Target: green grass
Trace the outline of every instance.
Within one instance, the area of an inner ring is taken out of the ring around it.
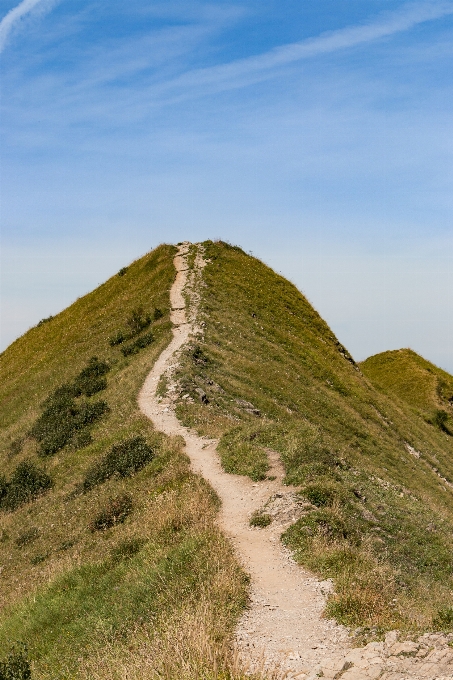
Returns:
[[[386,352],[373,356],[361,363],[361,369],[377,388],[390,396],[395,396],[412,407],[417,414],[427,422],[445,431],[453,430],[453,377],[433,364],[427,361],[410,349],[402,349]]]
[[[182,676],[183,660],[192,658],[192,678],[204,673],[210,679],[210,655],[217,654],[219,667],[228,668],[229,658],[224,649],[236,619],[245,604],[247,584],[228,544],[214,525],[219,502],[205,483],[190,472],[188,459],[182,454],[181,441],[158,434],[137,407],[137,395],[151,367],[171,338],[169,291],[175,276],[173,246],[160,246],[54,317],[27,332],[0,355],[0,398],[1,404],[0,463],[3,476],[11,486],[17,467],[33,464],[51,478],[53,487],[18,508],[6,507],[0,512],[0,564],[3,570],[0,585],[0,663],[7,662],[10,646],[18,641],[26,644],[35,679],[90,677],[110,679],[121,671],[131,678],[139,655],[145,668],[138,677],[154,677],[159,668],[174,668],[174,677]],[[109,410],[89,426],[89,438],[67,436],[49,455],[41,456],[36,427],[39,421],[42,432],[58,432],[83,403],[98,400],[100,392]],[[123,345],[108,342],[120,332],[133,338],[134,352],[125,357],[121,351]],[[59,416],[40,420],[62,384],[69,387],[55,406]],[[194,624],[187,611],[195,616],[205,644],[201,648],[193,634]],[[173,635],[178,641],[179,657],[163,642]],[[154,342],[136,343],[151,331]]]
[[[318,507],[288,530],[283,539],[294,550],[297,559],[323,577],[334,577],[337,588],[326,609],[328,614],[349,625],[430,629],[444,606],[451,606],[453,586],[452,569],[453,493],[443,479],[453,479],[453,437],[415,412],[412,404],[373,385],[365,362],[363,372],[308,301],[291,283],[236,247],[219,242],[205,242],[207,262],[199,320],[205,323],[204,334],[184,354],[179,375],[180,392],[193,398],[179,401],[178,413],[183,422],[203,434],[220,437],[219,449],[225,470],[260,480],[267,474],[267,449],[278,451],[285,466],[287,482],[298,486],[302,494]],[[443,373],[441,386],[431,388],[438,398],[441,390],[448,401],[453,378]],[[196,392],[199,387],[207,394],[209,404],[200,404]],[[419,459],[411,454],[408,445],[421,454]]]
[[[26,643],[35,679],[150,677],[235,680],[243,676],[231,664],[228,647],[233,627],[246,602],[247,582],[227,542],[214,525],[219,502],[209,487],[191,471],[179,439],[158,434],[137,408],[137,395],[150,369],[171,338],[169,290],[174,278],[174,247],[162,245],[56,316],[49,318],[17,340],[0,357],[0,461],[2,478],[0,495],[21,486],[31,465],[49,480],[19,506],[6,503],[0,513],[0,663],[7,663],[13,643]],[[453,378],[409,351],[379,355],[358,366],[299,290],[260,262],[227,244],[207,242],[200,314],[205,332],[184,351],[178,376],[181,397],[177,409],[182,421],[204,434],[219,437],[222,462],[226,470],[262,481],[268,472],[268,449],[279,452],[286,470],[286,482],[296,485],[313,508],[282,536],[302,565],[335,581],[335,594],[328,600],[326,614],[352,626],[451,630],[453,626],[452,570],[453,494],[445,480],[453,480],[453,437],[449,436]],[[78,428],[44,456],[36,431],[49,433],[55,425],[54,411],[42,419],[51,401],[65,421],[100,399],[109,407],[86,428]],[[200,403],[197,388],[206,393],[209,403]],[[196,247],[191,248],[189,265],[193,265]]]

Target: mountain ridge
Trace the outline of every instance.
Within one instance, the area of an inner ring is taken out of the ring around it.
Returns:
[[[212,654],[233,678],[225,645],[246,602],[246,580],[228,544],[215,526],[217,501],[205,484],[190,471],[179,440],[158,434],[137,412],[136,401],[140,386],[171,338],[169,291],[175,279],[173,246],[161,246],[53,319],[26,334],[0,356],[4,372],[1,458],[8,485],[21,461],[31,460],[52,476],[55,486],[11,513],[2,511],[0,559],[7,564],[2,597],[11,601],[0,625],[0,638],[5,646],[12,636],[28,643],[36,677],[66,677],[65,673],[87,673],[96,654],[97,632],[79,663],[80,645],[89,633],[78,613],[89,594],[86,585],[96,573],[103,583],[91,615],[101,612],[99,621],[127,639],[137,622],[130,609],[122,629],[113,589],[119,587],[126,608],[134,596],[123,580],[132,568],[145,582],[153,572],[167,583],[154,616],[159,623],[155,634],[142,623],[136,656],[173,630],[188,636],[179,655],[161,657],[175,677],[181,677],[181,659],[188,654],[193,661],[190,673],[213,672]],[[364,639],[394,627],[418,631],[450,626],[453,506],[449,480],[452,474],[452,439],[435,420],[430,423],[398,396],[385,394],[354,360],[297,288],[239,248],[209,240],[201,245],[188,245],[187,264],[191,276],[199,249],[203,248],[207,266],[185,298],[199,328],[183,348],[171,375],[159,384],[158,393],[171,404],[181,422],[204,436],[218,438],[223,469],[268,484],[271,454],[282,458],[287,482],[296,486],[306,511],[282,536],[299,562],[336,585],[326,603],[326,615],[349,626],[362,628]],[[42,457],[30,432],[51,392],[63,384],[72,389],[95,353],[110,365],[105,387],[87,396],[74,393],[70,407],[75,413],[104,397],[110,412],[76,432],[84,441],[70,439],[56,454]],[[61,623],[69,642],[52,637],[52,650],[44,638],[55,624],[27,599],[34,592],[58,620],[68,586],[76,576],[80,586],[71,602],[73,616]],[[204,652],[188,634],[191,597],[188,590],[176,607],[170,593],[189,583],[195,572],[200,574],[193,588],[194,598],[204,591],[204,615],[197,609],[203,628]],[[139,435],[153,451],[153,460],[138,468],[113,463],[118,445]],[[88,529],[114,499],[118,506],[120,496],[130,511],[99,534]],[[80,483],[93,465],[108,465],[117,465],[94,490],[84,494]],[[112,659],[121,649],[123,668],[132,668],[134,655],[113,636],[108,645]],[[226,576],[226,589],[215,579],[214,561]],[[189,543],[206,557],[202,568]],[[109,677],[113,666],[101,666],[99,677]],[[71,531],[74,544],[61,549]],[[181,572],[165,570],[169,559]],[[29,359],[39,354],[41,367]],[[156,605],[146,598],[149,614]],[[117,613],[108,617],[106,603]],[[24,611],[32,625],[23,626]],[[56,517],[51,531],[47,517]],[[68,657],[62,665],[62,648]]]

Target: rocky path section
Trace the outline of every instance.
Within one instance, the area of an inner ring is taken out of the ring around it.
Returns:
[[[250,669],[279,667],[284,677],[311,680],[319,677],[358,680],[374,679],[399,680],[405,678],[453,678],[453,669],[449,676],[439,672],[449,660],[448,641],[444,639],[442,649],[447,651],[438,663],[433,651],[440,649],[439,644],[411,643],[420,645],[415,653],[395,652],[393,645],[401,644],[391,637],[391,644],[373,643],[361,649],[351,649],[347,629],[321,617],[331,582],[322,582],[298,566],[281,544],[280,535],[285,528],[307,510],[291,488],[282,484],[284,472],[277,454],[269,450],[270,476],[276,478],[254,483],[246,477],[224,473],[216,451],[216,441],[203,438],[180,424],[173,410],[175,386],[170,383],[166,398],[157,397],[156,390],[161,376],[170,376],[178,360],[178,353],[191,336],[202,331],[196,325],[197,288],[200,284],[201,272],[204,265],[202,249],[199,245],[193,270],[187,264],[190,244],[181,245],[174,261],[177,274],[170,295],[172,309],[173,339],[157,360],[139,395],[139,407],[151,419],[155,427],[169,435],[179,435],[184,438],[193,469],[209,482],[223,501],[218,523],[234,544],[238,557],[251,577],[251,602],[237,629],[236,640],[242,660]],[[250,518],[255,511],[264,511],[274,519],[269,526],[261,529],[249,526]],[[409,675],[404,665],[408,664],[422,674],[431,666],[431,675]],[[188,298],[190,314],[186,314],[186,298]],[[424,656],[420,649],[432,650]]]
[[[397,631],[391,631],[385,637],[385,641],[370,643],[364,647],[351,650],[347,654],[324,660],[312,672],[309,676],[310,680],[314,680],[320,677],[328,679],[357,680],[453,680],[453,648],[450,646],[453,640],[453,635],[433,634],[425,634],[416,641],[399,641]]]

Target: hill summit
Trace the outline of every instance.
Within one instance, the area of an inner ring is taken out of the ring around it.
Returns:
[[[0,562],[2,566],[0,636],[4,667],[29,658],[35,678],[98,677],[243,677],[232,665],[228,645],[248,598],[248,580],[231,546],[217,524],[218,500],[206,482],[190,468],[181,437],[158,432],[138,408],[137,398],[143,383],[178,328],[179,308],[170,302],[176,247],[162,245],[53,318],[43,320],[1,354],[1,397]],[[273,481],[273,461],[279,461],[296,506],[304,508],[285,527],[281,538],[301,564],[335,586],[326,603],[324,615],[361,632],[364,640],[396,628],[406,631],[453,630],[452,568],[453,495],[453,378],[409,350],[380,354],[358,365],[307,300],[293,285],[236,246],[211,241],[187,246],[185,302],[191,331],[168,372],[162,374],[155,393],[182,424],[209,442],[215,439],[224,472],[251,478],[257,488]],[[250,520],[259,532],[275,519],[266,503]],[[27,646],[12,648],[16,640]]]

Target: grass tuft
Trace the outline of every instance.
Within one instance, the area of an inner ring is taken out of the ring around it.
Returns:
[[[116,525],[124,522],[131,513],[133,508],[132,496],[126,493],[110,498],[105,507],[97,515],[90,524],[90,529],[92,532],[97,531],[103,531]]]
[[[254,527],[264,528],[270,525],[272,521],[272,517],[268,513],[264,513],[259,511],[255,511],[251,516],[249,524]]]

